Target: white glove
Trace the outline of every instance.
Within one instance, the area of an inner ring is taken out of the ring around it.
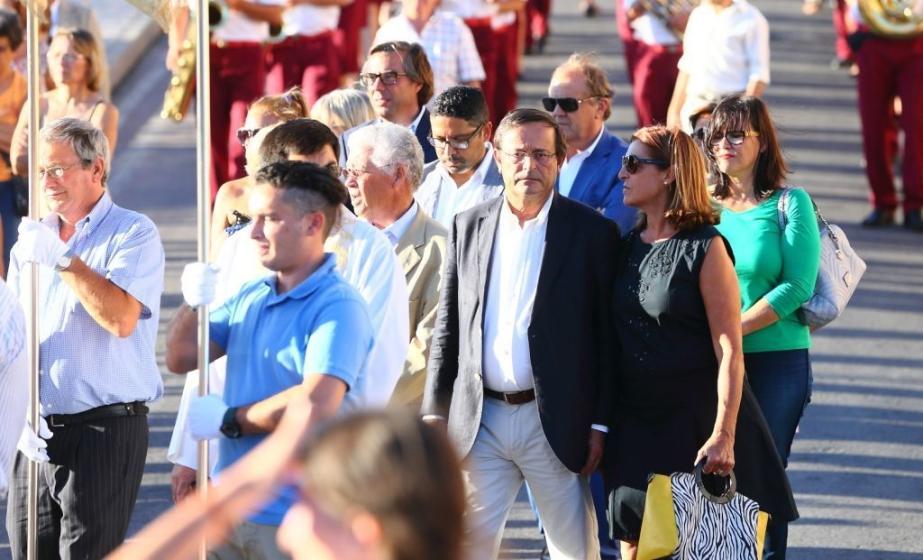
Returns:
[[[181,277],[181,288],[185,302],[192,308],[212,303],[215,299],[218,276],[218,268],[211,264],[200,262],[186,264]]]
[[[222,436],[220,429],[224,415],[229,407],[220,397],[213,395],[208,395],[191,400],[188,414],[188,426],[193,438],[197,440],[206,440],[218,438]]]
[[[39,428],[37,434],[32,428],[27,421],[17,444],[17,449],[25,456],[34,462],[43,463],[49,462],[49,457],[46,451],[47,445],[46,440],[51,438],[53,434],[50,430],[46,421],[43,417],[39,417]]]
[[[23,218],[18,229],[18,240],[12,250],[20,262],[32,262],[53,268],[68,251],[67,245],[48,227],[41,223],[28,218]]]

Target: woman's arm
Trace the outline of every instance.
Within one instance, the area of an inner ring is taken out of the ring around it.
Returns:
[[[718,407],[713,433],[698,452],[694,464],[705,458],[704,472],[726,474],[735,465],[734,448],[737,420],[743,385],[744,372],[740,315],[740,299],[737,276],[722,237],[716,237],[710,245],[700,273],[700,290],[703,298],[715,353],[719,364],[718,377]]]
[[[28,105],[24,104],[21,111],[11,139],[10,151],[11,165],[13,172],[18,175],[24,177],[28,176]]]

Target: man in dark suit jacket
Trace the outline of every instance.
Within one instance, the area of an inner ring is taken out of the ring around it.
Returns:
[[[544,108],[550,112],[561,129],[567,144],[567,155],[560,172],[557,188],[561,194],[590,206],[618,223],[621,231],[626,232],[633,228],[637,211],[623,204],[622,183],[618,177],[622,156],[626,153],[627,144],[606,130],[605,123],[611,114],[611,101],[613,90],[603,69],[595,58],[586,54],[574,54],[555,70],[550,81],[548,97],[542,100]]]
[[[596,469],[604,443],[609,402],[605,396],[613,368],[608,304],[614,272],[614,257],[619,237],[617,225],[588,208],[553,193],[558,169],[564,157],[564,140],[549,114],[533,109],[517,109],[506,116],[497,129],[495,150],[506,186],[504,196],[457,215],[451,230],[422,411],[426,419],[446,418],[449,432],[466,460],[463,466],[471,514],[468,528],[469,558],[489,558],[497,556],[504,521],[524,478],[529,484],[544,522],[550,555],[559,558],[599,558],[594,514],[586,477]]]
[[[359,77],[360,83],[366,88],[377,116],[382,120],[409,127],[414,133],[424,152],[424,164],[437,159],[435,150],[428,140],[431,129],[429,114],[425,107],[433,94],[433,73],[423,48],[418,44],[399,41],[380,43],[372,49]]]

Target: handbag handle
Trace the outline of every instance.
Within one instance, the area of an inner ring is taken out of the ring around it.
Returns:
[[[697,487],[704,497],[710,501],[719,504],[725,504],[731,501],[736,494],[737,488],[736,477],[732,469],[727,476],[725,476],[711,474],[706,475],[703,470],[706,461],[704,457],[695,465],[694,474]],[[705,485],[703,480],[703,476],[709,476],[724,479],[726,480],[725,486],[723,492],[719,495],[712,494]]]

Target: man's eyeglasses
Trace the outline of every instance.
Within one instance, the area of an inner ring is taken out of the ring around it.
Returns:
[[[249,129],[241,128],[236,131],[236,135],[239,142],[242,146],[246,147],[249,142],[262,128],[255,128]]]
[[[471,143],[471,139],[481,130],[485,123],[482,123],[471,133],[464,137],[455,139],[451,138],[441,138],[430,136],[427,137],[429,143],[438,150],[443,150],[448,146],[449,146],[457,150],[464,150],[468,149]]]
[[[363,73],[359,75],[359,81],[365,88],[371,88],[379,78],[385,86],[392,86],[396,84],[400,76],[406,76],[406,73],[393,71],[387,71],[380,73]]]
[[[755,131],[728,131],[724,133],[719,133],[711,137],[709,144],[712,149],[717,148],[725,138],[729,144],[733,146],[738,146],[742,144],[747,137],[754,137],[759,136],[759,133]]]
[[[560,98],[546,97],[541,100],[544,109],[549,112],[553,112],[556,106],[560,106],[563,111],[567,113],[571,113],[577,111],[579,107],[584,101],[597,98],[599,96],[587,96],[589,97],[582,98],[564,97]]]
[[[647,158],[642,158],[632,154],[623,156],[621,162],[624,169],[630,174],[635,174],[640,168],[642,164],[651,164],[663,168],[664,168],[670,164],[666,160]]]
[[[67,170],[79,164],[74,164],[66,166],[53,166],[45,168],[41,168],[37,171],[41,179],[45,179],[47,177],[51,177],[57,179],[61,179],[64,175]]]
[[[359,169],[346,167],[342,169],[343,176],[347,179],[353,178],[357,178],[361,175],[373,172],[373,170],[368,168],[364,169]],[[393,162],[377,166],[378,169],[383,169],[391,166],[396,164],[396,162]]]
[[[508,152],[498,149],[498,151],[511,159],[516,163],[522,163],[526,157],[530,158],[532,161],[541,165],[547,165],[557,156],[553,153],[542,150]]]

